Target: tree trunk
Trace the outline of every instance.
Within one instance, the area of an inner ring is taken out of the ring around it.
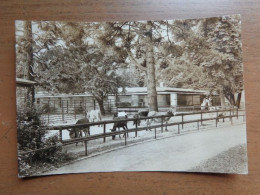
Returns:
[[[24,34],[27,44],[25,51],[26,51],[26,57],[27,75],[27,79],[33,81],[34,81],[33,72],[32,65],[33,67],[33,41],[32,30],[32,26],[31,21],[25,21],[24,24]],[[35,88],[32,87],[28,88],[28,97],[31,97],[29,101],[30,102],[33,104],[34,100],[35,102],[34,95],[34,89]]]
[[[156,88],[155,69],[154,54],[152,40],[152,29],[151,22],[147,22],[146,27],[146,35],[145,39],[146,47],[146,56],[147,76],[147,87],[148,101],[149,111],[158,111],[157,93]]]
[[[235,102],[236,104],[235,99],[235,98],[234,94],[231,94],[230,97],[230,102],[231,106],[235,106]]]
[[[222,88],[219,93],[220,98],[221,102],[221,106],[224,110],[225,106],[225,98]]]
[[[240,107],[241,97],[242,93],[241,92],[237,94],[237,98],[235,106],[236,105],[239,109]]]
[[[97,99],[98,104],[100,109],[101,115],[105,115],[105,112],[103,99],[101,100]]]

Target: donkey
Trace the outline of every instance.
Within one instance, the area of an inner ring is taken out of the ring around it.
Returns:
[[[163,121],[167,124],[171,117],[175,115],[173,110],[171,109],[166,112],[160,112],[152,111],[148,113],[148,117],[159,116],[170,115],[168,116],[163,118]],[[152,118],[154,119],[147,119],[147,130],[148,128],[151,132],[151,128],[150,127],[152,122],[160,122],[161,119],[157,118]],[[165,130],[168,131],[167,129],[167,125]]]
[[[69,131],[69,135],[71,139],[79,138],[83,137],[83,132],[85,137],[90,136],[90,131],[89,127],[76,127],[78,128],[74,128],[70,130]],[[76,123],[77,124],[84,124],[89,123],[89,122],[88,118],[81,118],[83,119],[79,119]],[[77,142],[76,145],[77,147]]]
[[[127,121],[119,121],[125,119],[129,118],[128,117],[126,114],[122,113],[115,113],[113,119],[114,120],[115,120],[114,124],[112,129],[111,130],[110,128],[111,132],[115,132],[117,128],[118,130],[119,132],[121,127],[125,130],[128,129],[127,125]],[[112,138],[113,141],[115,139],[115,135],[113,135]],[[121,138],[121,136],[119,133],[119,137]],[[127,135],[128,137],[128,132]]]

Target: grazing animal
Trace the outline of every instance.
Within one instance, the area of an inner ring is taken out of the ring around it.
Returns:
[[[135,125],[140,126],[141,120],[140,119],[140,115],[138,114],[136,114],[132,117],[135,119],[137,119],[133,121],[133,125]]]
[[[139,126],[141,122],[142,121],[138,118],[145,117],[147,117],[149,112],[150,111],[146,109],[144,110],[138,110],[138,113],[133,116],[133,118],[138,119],[133,121],[133,125],[136,125],[136,123],[138,127]],[[146,122],[146,119],[145,120]]]
[[[225,114],[224,113],[220,113],[217,117],[217,121],[218,123],[220,118],[221,119],[222,117],[224,123]]]
[[[84,137],[83,136],[83,132],[85,135],[85,137],[90,136],[90,132],[89,127],[77,127],[79,128],[75,128],[71,130],[69,130],[69,135],[71,139],[78,138]],[[77,124],[84,124],[89,123],[89,120],[86,118],[81,118],[83,119],[79,119],[76,123]],[[76,144],[77,146],[77,143]]]
[[[125,119],[129,118],[126,116],[128,115],[123,116],[119,116],[118,117],[119,113],[115,113],[117,114],[114,114],[113,120],[115,120],[115,122],[112,129],[111,128],[111,132],[115,132],[117,128],[119,132],[120,130],[121,126],[124,130],[128,129],[127,125],[127,121],[119,121]],[[113,135],[112,137],[113,141],[115,139],[115,135]],[[119,137],[121,138],[120,134]],[[128,137],[128,132],[127,135]]]
[[[166,122],[164,123],[168,124],[168,122],[173,115],[174,117],[174,111],[171,109],[166,112],[160,112],[152,111],[148,113],[148,117],[158,116],[169,115],[171,116],[165,117],[163,118],[163,122]],[[151,127],[150,129],[151,124],[153,121],[156,122],[161,122],[161,118],[154,118],[152,119],[147,119],[147,127],[151,132]],[[166,128],[165,130],[167,131],[167,125]]]
[[[87,117],[89,120],[89,122],[97,122],[102,121],[101,114],[100,110],[92,110],[88,112]]]
[[[117,112],[115,113],[114,114],[113,119],[116,117],[123,117],[128,118],[128,117],[126,113],[127,112]]]
[[[201,110],[211,110],[212,102],[212,98],[210,97],[208,98],[204,98],[202,103],[201,106]]]
[[[149,112],[149,110],[147,109],[143,110],[139,110],[138,112],[138,115],[141,117],[147,117]]]
[[[202,103],[201,106],[201,110],[208,110],[209,100],[206,98],[204,98]]]

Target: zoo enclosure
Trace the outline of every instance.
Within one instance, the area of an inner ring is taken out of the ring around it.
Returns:
[[[56,126],[42,127],[41,131],[52,130],[59,130],[59,135],[62,146],[73,144],[80,142],[84,142],[85,146],[85,155],[88,155],[88,141],[99,139],[103,139],[103,142],[106,142],[106,138],[109,137],[124,134],[124,141],[127,146],[127,138],[126,134],[128,133],[135,132],[135,136],[137,136],[138,131],[143,131],[148,129],[148,127],[137,127],[137,120],[139,119],[131,118],[130,119],[116,120],[110,120],[98,122],[76,125],[66,125]],[[157,128],[161,128],[162,133],[164,127],[167,132],[167,127],[172,126],[178,126],[178,134],[181,134],[181,129],[184,129],[184,124],[193,123],[197,123],[197,129],[200,130],[200,124],[202,125],[204,121],[214,120],[217,128],[219,120],[222,119],[224,123],[225,118],[228,118],[232,124],[232,118],[235,117],[237,118],[242,116],[244,122],[245,118],[244,110],[240,110],[236,108],[232,108],[234,109],[221,110],[201,112],[189,113],[182,113],[175,116],[181,116],[182,121],[178,122],[168,123],[164,122],[164,118],[171,116],[167,115],[148,117],[143,117],[139,118],[140,120],[155,119],[159,119],[160,124],[149,126],[150,128],[155,130],[154,133],[154,138],[157,139]],[[82,129],[87,127],[94,126],[98,125],[103,125],[103,133],[93,135],[86,137],[71,139],[66,140],[62,140],[62,131],[69,129],[73,129],[75,130],[78,128]],[[136,125],[135,128],[120,131],[112,132],[106,132],[106,125],[112,123],[119,122],[117,121],[123,122],[136,121]],[[56,146],[52,146],[48,147],[35,150],[23,152],[18,154],[20,155],[47,150]],[[189,120],[185,121],[184,118],[189,115],[200,115],[200,119],[193,120]],[[204,113],[216,113],[216,117],[202,118]],[[227,113],[228,111],[229,115],[224,115],[220,117],[219,113]],[[239,112],[243,112],[243,114],[239,114]]]
[[[37,107],[41,108],[40,111],[42,113],[41,120],[48,124],[58,122],[65,122],[78,119],[87,117],[87,112],[91,110],[101,109],[100,108],[96,100],[84,100],[86,99],[78,100],[63,100],[54,100],[36,101]],[[109,100],[104,101],[104,107],[107,114],[111,114],[117,112],[123,111],[129,114],[134,114],[142,109],[149,109],[145,106],[132,106],[124,104],[121,102],[116,102],[111,99],[107,99]],[[201,108],[200,104],[195,106],[177,106],[173,107],[167,106],[163,107],[159,107],[159,111],[166,111],[172,107],[176,112],[201,112]],[[222,108],[219,106],[211,106],[206,109],[212,109],[216,110]]]

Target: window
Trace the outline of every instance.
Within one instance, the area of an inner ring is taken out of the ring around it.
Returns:
[[[200,95],[184,94],[178,94],[177,97],[177,105],[180,106],[189,106],[200,105],[201,101]]]

